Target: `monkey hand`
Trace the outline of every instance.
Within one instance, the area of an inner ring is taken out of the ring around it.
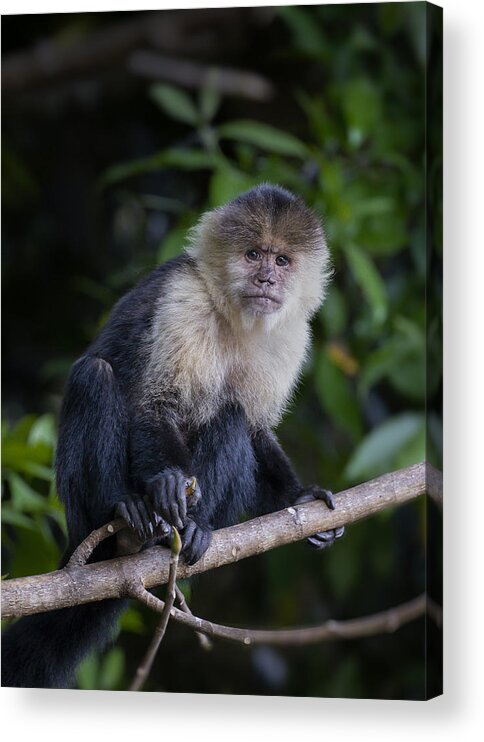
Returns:
[[[335,505],[333,496],[330,491],[315,485],[302,489],[295,503],[300,504],[312,501],[316,499],[324,501],[330,510],[335,510]],[[317,533],[307,539],[307,542],[313,547],[320,550],[330,546],[337,539],[343,536],[345,530],[343,526],[331,530]]]
[[[114,512],[116,517],[122,517],[138,539],[140,543],[140,546],[151,540],[163,538],[171,536],[171,527],[152,507],[149,499],[146,495],[144,498],[133,496],[129,496],[124,500],[117,503]]]
[[[190,517],[185,528],[181,533],[182,543],[182,548],[181,553],[187,565],[193,565],[201,558],[208,548],[212,539],[212,532],[200,526],[193,520]]]
[[[200,490],[197,484],[193,486],[190,477],[187,477],[179,468],[167,468],[147,481],[146,490],[152,509],[157,513],[169,524],[180,530],[184,528],[187,522],[187,512],[196,506],[200,498]]]

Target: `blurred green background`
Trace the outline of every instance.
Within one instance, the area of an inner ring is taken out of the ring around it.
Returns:
[[[429,10],[425,3],[386,4],[327,6],[3,17],[2,28],[3,62],[3,307],[3,573],[12,577],[54,570],[65,544],[64,514],[56,498],[52,461],[62,388],[68,370],[104,322],[114,302],[148,270],[182,251],[186,231],[204,211],[263,181],[275,182],[302,195],[324,220],[335,271],[327,301],[315,319],[313,351],[291,409],[277,433],[303,479],[337,490],[424,459],[441,464],[440,293],[440,127],[430,116],[440,105],[438,85],[425,108],[425,73],[438,75],[438,49],[429,31]],[[395,512],[388,511],[348,529],[345,539],[322,555],[298,544],[201,576],[184,587],[194,613],[221,623],[266,627],[290,626],[359,616],[387,608],[424,591],[427,508],[422,500]],[[219,642],[206,654],[191,633],[171,624],[146,690],[419,699],[425,696],[425,624],[422,618],[391,635],[298,648],[243,648]],[[90,657],[78,672],[78,688],[126,689],[153,631],[157,617],[133,605],[123,618],[118,642],[104,657]],[[434,249],[432,257],[425,244],[430,234]]]

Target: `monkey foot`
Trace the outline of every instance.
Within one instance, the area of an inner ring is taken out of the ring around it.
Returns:
[[[297,499],[295,504],[299,504],[317,499],[324,501],[331,511],[335,509],[335,504],[333,495],[331,491],[315,486],[311,486],[303,490],[301,495]],[[331,545],[338,539],[344,535],[345,530],[344,525],[335,529],[317,533],[307,539],[308,544],[319,550],[324,549]]]
[[[311,545],[314,548],[321,550],[333,544],[336,539],[340,538],[344,535],[345,529],[344,527],[338,527],[338,528],[323,532],[319,532],[315,534],[307,539],[307,543]]]
[[[191,519],[189,519],[186,528],[181,532],[182,544],[183,544],[181,552],[187,565],[193,565],[201,558],[208,548],[212,539],[212,532],[201,527]]]

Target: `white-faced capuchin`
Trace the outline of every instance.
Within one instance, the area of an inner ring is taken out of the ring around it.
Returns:
[[[145,546],[166,540],[167,524],[180,530],[185,561],[193,565],[209,547],[213,530],[236,523],[244,513],[255,517],[312,498],[321,498],[333,509],[331,493],[318,487],[303,487],[272,431],[281,418],[297,382],[310,344],[309,320],[323,300],[329,273],[329,256],[321,222],[302,200],[281,187],[261,185],[203,216],[191,233],[185,254],[158,267],[116,304],[107,323],[83,356],[73,366],[67,384],[61,413],[56,462],[57,488],[66,510],[70,544],[62,563],[92,530],[121,514]],[[107,645],[125,601],[109,600],[22,618],[5,633],[2,644],[2,685],[69,688],[77,666],[89,651]],[[343,528],[313,535],[311,544],[321,549],[343,534]],[[202,495],[187,505],[187,480],[195,476]],[[116,547],[109,538],[95,553],[95,560],[113,557]]]

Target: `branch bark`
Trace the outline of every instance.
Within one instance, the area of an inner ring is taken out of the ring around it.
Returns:
[[[342,492],[335,496],[336,509],[330,512],[322,502],[313,502],[293,507],[215,532],[211,546],[202,559],[191,567],[180,563],[177,575],[180,579],[234,562],[307,537],[318,531],[328,530],[360,520],[386,508],[403,504],[427,492],[436,499],[440,499],[441,479],[430,465],[422,463],[380,477]],[[148,588],[166,583],[169,576],[170,552],[163,547],[155,547],[139,553],[85,566],[72,565],[51,573],[2,581],[2,617],[7,618],[32,614],[110,598],[117,598],[132,594],[132,585],[136,583]]]

